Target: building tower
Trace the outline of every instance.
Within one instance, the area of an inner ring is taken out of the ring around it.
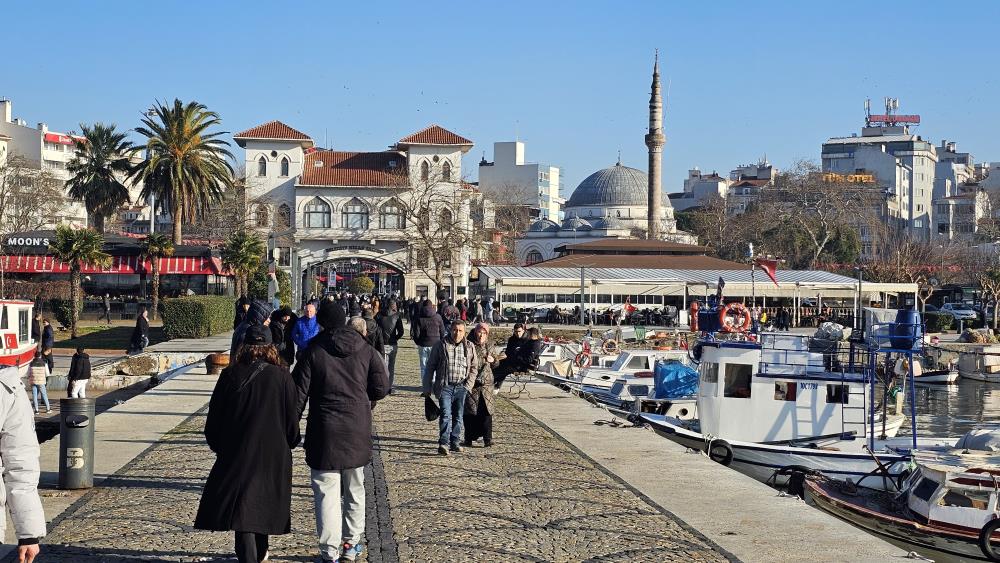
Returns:
[[[662,232],[662,217],[663,216],[661,178],[662,151],[666,140],[662,128],[662,99],[660,91],[660,80],[658,68],[658,51],[655,56],[649,108],[649,127],[648,132],[645,136],[645,143],[648,148],[648,215],[647,238],[653,240],[660,239]]]

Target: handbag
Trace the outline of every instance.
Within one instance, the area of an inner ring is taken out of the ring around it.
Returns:
[[[433,421],[437,419],[440,415],[440,409],[433,399],[428,395],[425,399],[425,417],[427,421]]]

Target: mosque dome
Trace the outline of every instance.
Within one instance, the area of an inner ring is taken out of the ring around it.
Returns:
[[[588,231],[592,230],[591,224],[585,220],[575,216],[565,219],[561,226],[561,230],[568,231]]]
[[[579,184],[566,204],[566,208],[592,206],[647,206],[648,181],[646,172],[619,164],[600,170],[590,175]]]
[[[590,221],[594,229],[613,230],[628,230],[629,228],[621,219],[611,216],[595,219]]]
[[[559,230],[559,225],[551,220],[545,219],[538,219],[530,224],[528,231],[531,232],[554,232]]]

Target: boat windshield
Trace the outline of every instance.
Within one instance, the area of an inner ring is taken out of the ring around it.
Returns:
[[[621,352],[615,361],[612,365],[610,369],[616,371],[623,369],[630,355],[626,352]]]

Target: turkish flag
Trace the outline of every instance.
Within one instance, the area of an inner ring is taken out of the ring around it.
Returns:
[[[777,260],[760,259],[756,259],[754,263],[763,270],[775,285],[778,286],[778,282],[776,278]]]
[[[636,310],[636,307],[631,304],[631,302],[630,297],[627,297],[625,302],[624,305],[624,309],[627,314],[630,314]]]

